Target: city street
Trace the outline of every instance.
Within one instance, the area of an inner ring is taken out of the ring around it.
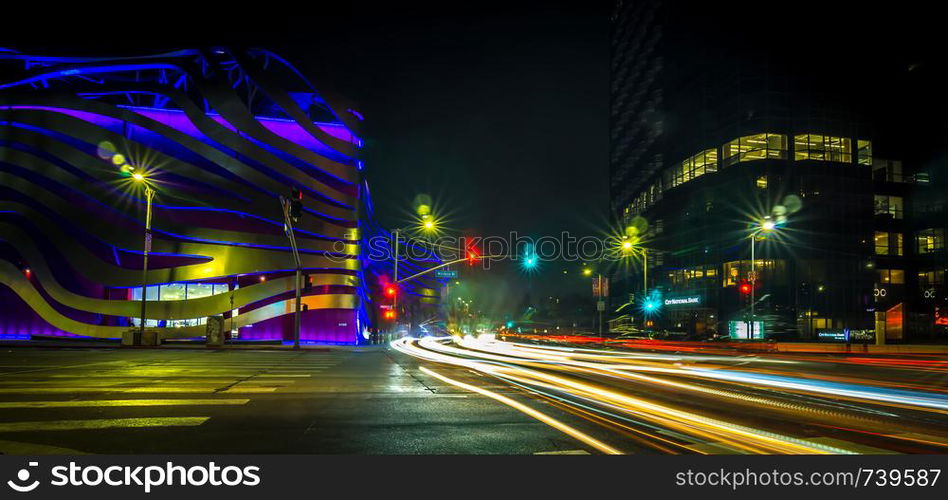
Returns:
[[[430,338],[397,340],[393,349],[380,346],[314,350],[94,349],[3,348],[0,359],[0,452],[7,454],[84,453],[264,453],[390,454],[781,453],[942,453],[948,445],[946,373],[948,362],[943,356],[896,356],[788,354],[748,355],[710,347],[689,352],[658,350],[605,350],[467,339],[458,341]]]
[[[380,347],[328,349],[324,351],[281,351],[178,349],[151,350],[2,348],[0,361],[0,454],[93,453],[316,453],[341,454],[523,454],[570,451],[582,448],[573,439],[515,410],[424,376],[420,376],[413,359]]]

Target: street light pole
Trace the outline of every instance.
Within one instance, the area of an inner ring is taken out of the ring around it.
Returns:
[[[144,237],[143,258],[142,285],[140,327],[139,332],[140,334],[139,343],[141,343],[144,337],[146,314],[147,273],[148,269],[148,256],[151,248],[152,240],[151,230],[152,208],[152,202],[155,195],[155,190],[146,184],[144,187],[146,200],[146,212]]]
[[[642,250],[643,254],[643,293],[647,294],[647,271],[648,267],[647,260],[647,251],[643,246]]]
[[[751,233],[751,254],[750,289],[750,317],[749,338],[753,339],[755,331],[755,308],[756,282],[757,278],[756,271],[755,245],[758,235],[762,232],[769,232],[774,231],[778,224],[769,217],[766,217],[759,225],[757,229]]]
[[[754,340],[755,320],[755,288],[756,284],[755,259],[755,242],[760,229],[751,234],[751,256],[750,289],[750,298],[751,304],[750,309],[750,319],[751,317],[749,332],[749,338]]]

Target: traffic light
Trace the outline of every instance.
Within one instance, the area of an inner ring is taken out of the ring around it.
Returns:
[[[290,211],[289,209],[290,216],[294,222],[298,222],[302,215],[302,202],[303,196],[302,191],[294,187],[291,191],[290,204]]]
[[[387,320],[394,320],[396,316],[395,310],[391,309],[385,309],[383,313],[383,318]]]
[[[742,281],[739,286],[739,292],[743,295],[748,295],[750,294],[752,289],[752,285],[748,282],[746,281]]]
[[[392,298],[394,298],[397,294],[397,286],[394,284],[390,284],[385,286],[384,291],[385,296]]]
[[[303,286],[304,292],[308,293],[312,291],[313,285],[313,279],[312,275],[308,274],[307,273],[304,277]]]
[[[479,254],[476,248],[470,247],[467,251],[467,258],[469,265],[473,266],[477,261]]]

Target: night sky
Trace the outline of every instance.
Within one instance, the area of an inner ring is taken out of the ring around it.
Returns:
[[[505,235],[511,231],[536,237],[568,231],[579,236],[602,233],[608,226],[608,42],[611,1],[583,2],[572,7],[513,7],[446,12],[444,8],[341,6],[290,12],[290,19],[279,20],[262,12],[234,20],[206,23],[145,21],[118,39],[105,19],[94,30],[81,23],[47,25],[44,30],[8,31],[0,37],[0,46],[50,54],[97,53],[117,54],[219,44],[265,45],[293,62],[319,87],[329,87],[353,101],[366,118],[364,136],[367,141],[366,170],[378,218],[387,228],[410,224],[413,197],[420,193],[430,194],[445,225],[464,234]],[[516,265],[502,264],[489,270],[464,269],[461,293],[476,297],[485,311],[508,312],[520,306],[528,289],[535,300],[545,294],[588,293],[588,283],[577,275],[578,264],[544,263],[540,272],[527,276]]]

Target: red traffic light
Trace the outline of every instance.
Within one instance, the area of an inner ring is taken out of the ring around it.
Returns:
[[[397,293],[397,288],[394,284],[390,284],[390,285],[385,286],[384,291],[385,295],[389,297],[395,297]]]
[[[739,289],[740,293],[745,295],[750,294],[751,290],[751,284],[747,282],[743,282],[739,285]]]

